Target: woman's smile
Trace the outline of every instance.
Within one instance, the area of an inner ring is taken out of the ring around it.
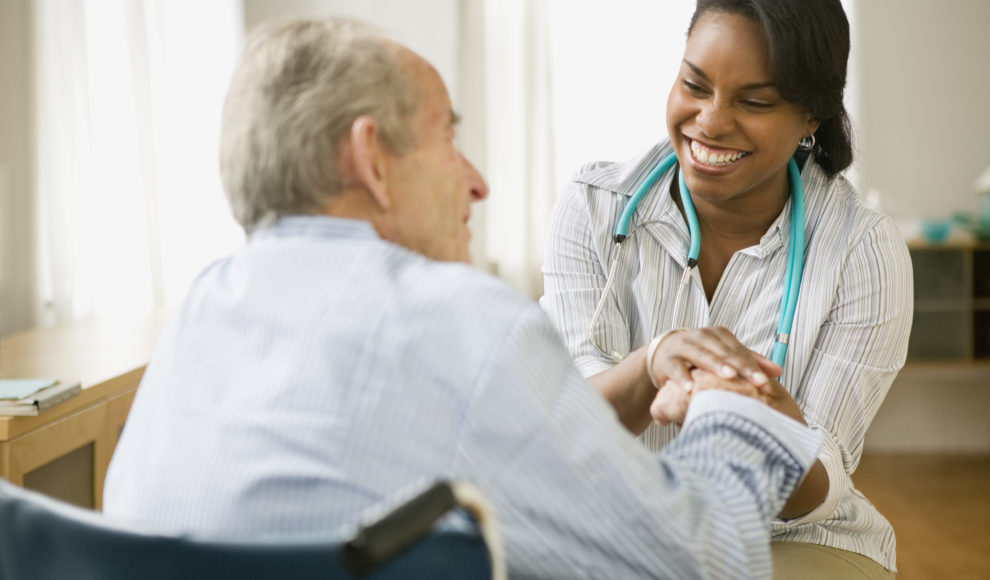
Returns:
[[[712,147],[704,144],[696,140],[685,137],[694,160],[700,164],[717,167],[722,167],[730,165],[739,161],[750,154],[745,151]]]

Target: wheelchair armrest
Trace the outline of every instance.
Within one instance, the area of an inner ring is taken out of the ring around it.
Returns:
[[[378,520],[361,527],[350,540],[345,543],[342,549],[342,560],[351,573],[357,576],[364,576],[399,553],[427,536],[440,518],[458,505],[451,484],[445,481],[439,481]]]

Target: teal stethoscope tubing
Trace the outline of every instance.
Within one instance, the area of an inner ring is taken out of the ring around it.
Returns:
[[[776,339],[771,352],[771,360],[782,367],[785,359],[803,273],[805,237],[805,215],[804,190],[796,160],[792,158],[788,163],[788,172],[792,201],[787,266],[780,308],[780,317],[776,331]],[[660,177],[678,161],[675,153],[670,153],[658,163],[643,181],[627,203],[616,224],[613,234],[613,239],[619,248],[628,236],[628,229],[633,215],[641,200]],[[690,236],[690,245],[687,256],[686,275],[689,270],[696,267],[700,249],[700,234],[696,211],[683,177],[683,172],[678,171],[680,197],[687,219]],[[600,312],[610,288],[619,255],[617,251],[601,300],[592,318],[592,328]],[[679,303],[680,289],[674,307]]]

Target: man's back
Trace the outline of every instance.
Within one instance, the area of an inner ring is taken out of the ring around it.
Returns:
[[[452,469],[458,434],[480,366],[524,300],[465,265],[435,263],[380,240],[365,222],[319,218],[291,218],[274,230],[261,231],[243,251],[210,267],[199,279],[163,340],[139,392],[108,478],[106,509],[185,530],[219,533],[330,531],[356,519],[365,508],[431,474],[447,474]]]

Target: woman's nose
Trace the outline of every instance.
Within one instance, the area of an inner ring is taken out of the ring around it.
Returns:
[[[701,130],[709,137],[717,137],[728,133],[731,129],[734,123],[730,107],[713,98],[703,105],[696,118],[696,122]]]

